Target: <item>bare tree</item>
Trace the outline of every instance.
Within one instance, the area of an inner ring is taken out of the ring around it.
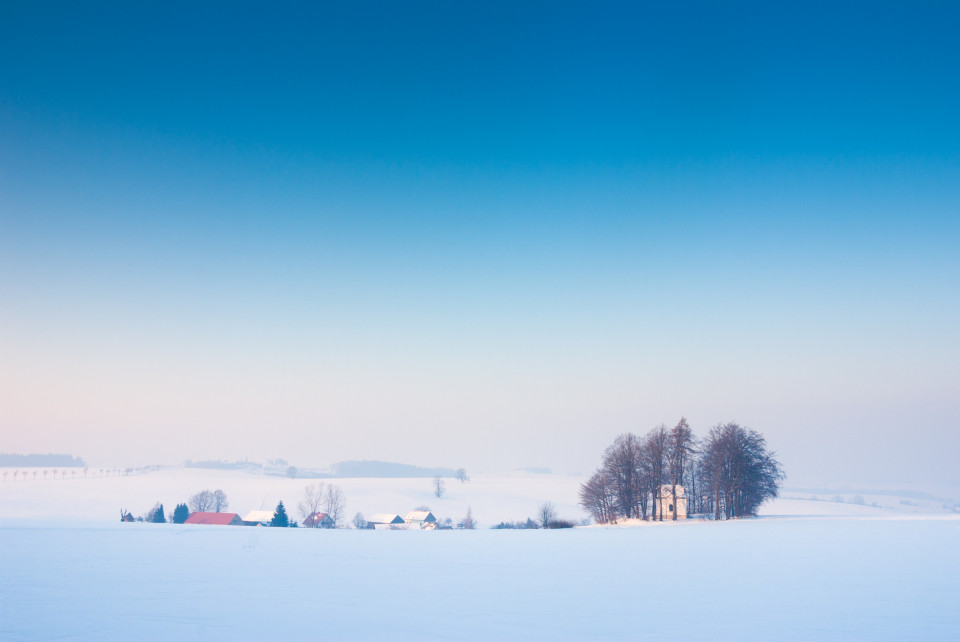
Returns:
[[[445,493],[445,484],[442,478],[438,475],[433,478],[433,492],[437,498],[441,498]]]
[[[222,512],[228,508],[229,504],[227,496],[225,492],[219,489],[212,492],[212,501],[214,512],[218,513]]]
[[[556,509],[553,503],[548,500],[540,505],[537,511],[537,521],[541,528],[547,528],[557,517]]]
[[[700,464],[695,452],[689,463],[689,472],[687,476],[689,481],[690,489],[687,494],[688,498],[688,515],[698,514],[702,512],[702,491],[701,480],[702,476]]]
[[[645,464],[647,485],[654,500],[654,506],[659,508],[659,516],[655,510],[652,519],[662,521],[663,517],[662,494],[662,487],[666,477],[667,463],[668,434],[665,426],[661,424],[649,432],[644,443]]]
[[[591,478],[580,487],[580,505],[591,514],[597,523],[616,523],[616,496],[614,488],[605,469],[601,468],[595,472]]]
[[[324,501],[325,487],[323,483],[309,485],[305,486],[303,498],[298,504],[298,509],[301,516],[301,523],[305,525],[307,518],[313,514],[319,512]],[[313,527],[319,526],[314,522]]]
[[[362,529],[366,528],[367,523],[362,513],[357,512],[353,519],[353,523],[354,527],[358,529]]]
[[[333,484],[329,484],[326,488],[324,499],[325,511],[333,522],[335,527],[342,517],[345,510],[345,499],[344,494],[340,486]]]
[[[456,470],[455,477],[458,480],[462,483],[470,480],[469,476],[464,468],[460,468]]]
[[[214,500],[213,493],[208,490],[203,490],[190,497],[188,504],[191,512],[209,512],[214,506]]]
[[[702,465],[703,482],[712,492],[711,505],[715,519],[732,518],[755,514],[756,509],[766,500],[777,496],[780,483],[784,477],[781,467],[773,452],[767,451],[765,439],[754,430],[746,429],[734,423],[729,423],[711,428],[704,443]]]
[[[685,469],[689,459],[694,451],[694,440],[692,431],[685,418],[682,417],[676,426],[669,433],[667,443],[667,455],[669,470],[669,477],[671,484],[671,497],[674,503],[674,508],[672,512],[672,519],[676,522],[678,513],[677,504],[677,486],[683,486]]]
[[[469,506],[467,512],[463,520],[463,529],[476,529],[476,522],[472,516],[472,511]]]
[[[605,473],[605,481],[610,484],[613,490],[617,512],[626,518],[646,516],[646,490],[641,482],[642,466],[642,441],[633,433],[623,433],[616,438],[613,444],[606,449],[603,456],[603,469]]]

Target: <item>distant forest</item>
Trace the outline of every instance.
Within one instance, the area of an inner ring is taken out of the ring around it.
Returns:
[[[209,460],[195,461],[189,459],[184,462],[184,466],[188,468],[197,468],[227,470],[253,470],[258,471],[264,468],[262,464],[244,461],[229,462]]]
[[[430,478],[437,476],[451,478],[457,477],[457,473],[454,469],[441,467],[431,468],[399,463],[371,460],[338,462],[330,466],[330,473],[290,466],[286,460],[276,459],[268,461],[268,465],[245,461],[228,462],[217,460],[193,461],[188,459],[184,465],[189,468],[202,468],[228,470],[243,470],[276,474],[278,470],[291,477],[314,478]]]
[[[428,478],[437,476],[444,477],[456,477],[456,471],[448,468],[426,468],[405,464],[377,461],[345,461],[334,464],[331,468],[337,478]]]
[[[0,467],[85,467],[86,465],[82,458],[72,456],[68,454],[29,454],[25,455],[19,454],[0,453]]]

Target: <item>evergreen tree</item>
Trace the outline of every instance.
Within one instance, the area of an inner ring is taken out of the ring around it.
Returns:
[[[276,527],[289,527],[289,519],[282,501],[280,501],[271,520],[270,525]]]
[[[153,517],[151,521],[154,523],[165,523],[166,521],[164,514],[163,504],[160,504],[158,508],[154,511]]]
[[[173,523],[180,524],[184,523],[189,516],[190,512],[188,506],[184,503],[182,503],[177,505],[174,512],[172,517]]]

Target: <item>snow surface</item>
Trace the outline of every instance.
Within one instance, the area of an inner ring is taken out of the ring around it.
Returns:
[[[305,636],[333,639],[568,640],[698,639],[745,640],[956,640],[960,631],[960,516],[907,513],[896,508],[788,498],[770,504],[767,517],[727,522],[700,521],[548,531],[361,531],[118,523],[120,503],[138,515],[160,499],[169,510],[197,489],[221,487],[230,495],[231,511],[243,512],[280,497],[293,505],[307,482],[216,471],[173,470],[133,477],[0,483],[0,640],[209,639],[288,639]],[[341,480],[350,510],[406,510],[422,502],[454,517],[469,504],[490,523],[532,515],[538,501],[552,499],[562,515],[575,516],[576,478],[528,475],[481,478],[467,484],[451,483],[448,499],[431,498],[429,480]]]
[[[590,528],[559,531],[367,531],[0,520],[0,640],[101,639],[288,639],[310,635],[334,639],[649,639],[852,640],[956,639],[960,598],[960,518],[931,517],[906,519],[806,518],[668,524],[631,529]]]

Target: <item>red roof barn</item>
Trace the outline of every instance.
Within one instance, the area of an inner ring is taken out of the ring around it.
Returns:
[[[237,513],[197,512],[193,512],[184,523],[189,524],[229,525],[241,525],[242,521]]]

